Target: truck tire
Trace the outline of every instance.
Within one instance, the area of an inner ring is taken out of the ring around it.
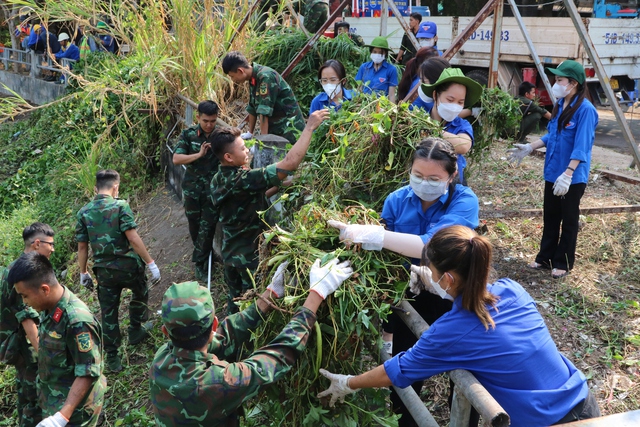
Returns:
[[[472,79],[481,85],[485,87],[487,86],[488,82],[488,73],[486,70],[478,69],[473,69],[465,74],[467,78],[468,77]]]

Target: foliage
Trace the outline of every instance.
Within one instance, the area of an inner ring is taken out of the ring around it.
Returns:
[[[23,229],[30,224],[36,221],[36,211],[33,206],[26,205],[14,210],[8,217],[0,218],[0,235],[7,236],[0,245],[0,267],[5,267],[18,258],[25,248],[21,237]],[[14,238],[7,238],[11,236]]]
[[[319,310],[315,335],[288,378],[257,399],[249,412],[247,425],[282,425],[286,426],[317,425],[397,425],[397,418],[388,412],[385,399],[388,393],[387,389],[367,390],[348,397],[348,403],[330,410],[314,396],[326,386],[326,381],[318,379],[318,369],[322,367],[333,372],[352,374],[377,364],[379,343],[379,321],[386,319],[391,305],[400,299],[407,285],[406,258],[389,251],[364,251],[357,245],[346,250],[339,242],[336,230],[327,228],[326,219],[336,219],[349,223],[379,224],[379,215],[384,197],[402,186],[407,177],[407,168],[417,142],[430,135],[439,135],[442,129],[420,108],[409,112],[408,105],[396,106],[384,98],[362,94],[348,102],[314,133],[306,164],[299,172],[300,176],[281,198],[287,213],[286,218],[265,233],[260,255],[259,278],[265,278],[282,262],[288,259],[291,276],[283,307],[290,312],[302,303],[309,290],[308,272],[313,261],[319,258],[324,262],[335,257],[352,260],[356,273]],[[291,315],[275,311],[255,334],[255,347],[265,345],[286,325]]]
[[[305,55],[292,71],[286,78],[292,89],[303,111],[307,112],[312,99],[322,90],[317,77],[318,69],[326,60],[335,59],[343,63],[348,78],[353,79],[360,65],[368,60],[368,50],[358,47],[347,35],[334,38],[320,38],[309,53]],[[308,41],[307,36],[300,30],[283,30],[269,31],[266,36],[258,40],[253,50],[257,53],[253,60],[258,63],[272,68],[282,73]]]

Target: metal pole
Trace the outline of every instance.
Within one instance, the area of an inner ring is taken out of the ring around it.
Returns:
[[[381,13],[380,32],[379,36],[386,36],[387,34],[388,11],[388,7],[387,0],[382,0],[381,3]]]
[[[394,1],[395,0],[385,0],[388,2],[388,6],[391,10],[399,22],[405,32],[408,36],[416,51],[420,49],[418,42],[414,34],[409,27],[409,26],[401,15],[401,14]]]
[[[556,99],[552,92],[550,83],[533,43],[517,6],[514,0],[508,0],[513,13],[527,44],[539,74],[542,80],[550,98],[555,105]]]
[[[495,5],[494,12],[492,34],[491,58],[488,81],[488,87],[492,88],[496,87],[498,83],[499,63],[502,27],[503,15],[503,1],[498,1]]]
[[[601,85],[612,107],[614,113],[618,122],[621,126],[624,136],[631,149],[636,164],[640,169],[640,150],[635,141],[625,117],[618,103],[614,93],[610,85],[610,82],[585,26],[572,0],[564,0],[565,6],[572,20],[584,47],[587,52],[597,74]]]

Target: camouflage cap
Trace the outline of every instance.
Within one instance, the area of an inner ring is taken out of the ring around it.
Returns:
[[[202,334],[205,329],[211,329],[215,317],[214,304],[211,296],[206,288],[199,286],[198,282],[193,281],[176,284],[173,284],[168,288],[163,297],[162,304],[162,320],[172,339],[184,341],[195,338]]]

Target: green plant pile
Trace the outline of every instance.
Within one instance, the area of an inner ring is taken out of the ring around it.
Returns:
[[[321,37],[313,47],[301,60],[286,78],[294,93],[304,113],[306,114],[313,98],[323,90],[318,81],[317,74],[320,67],[326,60],[333,59],[340,61],[345,67],[347,78],[353,80],[359,67],[368,60],[368,50],[357,46],[349,37],[343,35],[335,38]],[[308,37],[300,30],[295,30],[282,30],[270,32],[265,36],[259,39],[252,49],[257,54],[252,60],[282,73],[308,41]]]
[[[265,232],[260,255],[261,262],[257,276],[266,284],[272,271],[282,262],[289,261],[287,294],[281,306],[287,313],[274,311],[255,334],[255,346],[265,345],[282,330],[297,307],[302,304],[308,294],[309,284],[308,273],[313,262],[319,258],[324,262],[335,257],[351,260],[355,273],[319,310],[317,323],[306,350],[288,377],[251,402],[247,417],[247,425],[298,426],[335,425],[346,426],[378,425],[387,426],[397,425],[397,417],[387,410],[387,389],[362,390],[332,409],[316,398],[317,393],[328,386],[328,381],[318,377],[318,368],[345,374],[355,374],[378,364],[379,324],[390,313],[390,305],[400,300],[407,285],[406,258],[389,251],[364,251],[357,245],[347,248],[339,242],[337,230],[326,226],[327,219],[336,219],[347,223],[380,224],[379,212],[386,195],[406,184],[409,163],[416,144],[429,135],[440,135],[441,129],[421,110],[409,111],[406,105],[398,107],[385,99],[360,94],[352,102],[348,102],[314,133],[306,164],[299,172],[300,176],[281,198],[288,214],[285,219]]]

